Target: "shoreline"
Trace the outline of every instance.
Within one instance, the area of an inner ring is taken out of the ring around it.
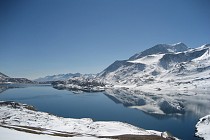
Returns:
[[[161,136],[161,132],[156,131],[152,130],[145,130],[141,128],[136,127],[126,123],[110,121],[108,122],[102,121],[98,121],[94,122],[93,120],[89,118],[78,119],[64,118],[55,116],[44,112],[34,111],[33,107],[28,105],[12,102],[8,102],[0,101],[0,117],[1,119],[0,126],[15,129],[21,131],[31,132],[34,133],[52,135],[52,136],[67,137],[89,136],[99,138],[108,138],[125,139],[127,140],[134,137],[138,139],[143,138],[154,138],[158,140],[165,140]]]

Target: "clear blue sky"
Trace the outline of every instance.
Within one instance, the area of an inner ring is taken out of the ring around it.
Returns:
[[[74,72],[87,73],[97,73],[101,71],[116,60],[126,59],[138,52],[142,51],[159,43],[167,43],[171,44],[179,42],[183,42],[190,47],[197,47],[210,42],[210,0],[0,0],[0,72],[4,73],[12,77],[25,77],[31,79],[53,74]]]

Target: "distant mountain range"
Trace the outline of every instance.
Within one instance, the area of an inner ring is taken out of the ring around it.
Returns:
[[[73,73],[53,75],[35,79],[35,81],[41,83],[55,81],[66,81],[71,80],[68,82],[61,82],[63,83],[56,82],[64,87],[68,84],[75,80],[80,84],[79,80],[84,81],[98,81],[98,83],[103,83],[107,87],[111,87],[116,88],[121,87],[139,90],[156,92],[162,90],[170,91],[174,89],[179,90],[193,90],[197,89],[202,90],[197,87],[203,87],[207,88],[210,81],[210,45],[208,44],[202,46],[197,48],[189,48],[183,43],[171,44],[173,45],[165,44],[159,44],[152,47],[146,50],[136,54],[132,56],[126,60],[118,60],[109,66],[97,75],[91,74],[87,74]],[[24,78],[11,78],[4,74],[0,73],[0,82],[25,83],[32,83],[34,82]]]
[[[141,90],[145,92],[157,92],[162,91],[170,92],[171,90],[175,91],[179,91],[179,90],[183,92],[191,90],[201,90],[209,87],[208,84],[210,84],[210,45],[208,44],[202,46],[197,48],[191,48],[187,47],[184,43],[178,43],[170,45],[166,44],[159,44],[152,47],[146,50],[136,54],[132,56],[126,60],[118,60],[116,61],[94,77],[91,77],[100,83],[103,83],[106,87],[117,88],[125,88],[130,89]],[[71,77],[68,81],[59,83],[59,82],[55,83],[61,87],[76,87],[79,85],[72,85],[72,80],[76,79]],[[82,80],[79,83],[83,81],[90,81],[90,77],[85,78],[77,78],[76,80]],[[92,83],[89,87],[93,88]],[[84,77],[81,74],[80,77]]]
[[[40,82],[56,81],[63,81],[68,79],[72,77],[78,77],[82,75],[83,74],[77,73],[67,73],[69,74],[64,74],[52,75],[43,77],[36,79],[35,80],[35,81]]]
[[[20,84],[18,83],[23,84],[35,84],[36,82],[29,80],[25,78],[12,78],[0,72],[0,83],[3,84]]]
[[[74,73],[68,73],[66,74],[60,74],[47,76],[36,79],[34,81],[40,82],[44,82],[59,81],[63,81],[67,80],[71,78],[78,77],[94,77],[97,75],[93,74],[88,74]]]

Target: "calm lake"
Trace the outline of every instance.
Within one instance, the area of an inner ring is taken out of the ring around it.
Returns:
[[[10,88],[8,89],[1,87],[0,94],[0,100],[7,101],[14,101],[29,104],[35,106],[37,110],[47,112],[59,116],[63,117],[78,118],[93,118],[93,120],[113,121],[117,121],[126,122],[131,124],[142,128],[155,130],[162,131],[167,131],[179,138],[186,140],[198,140],[194,137],[195,129],[195,125],[200,117],[199,113],[196,114],[196,110],[203,107],[202,103],[200,107],[195,108],[195,112],[185,112],[185,114],[177,116],[178,115],[153,115],[136,109],[126,108],[122,103],[117,103],[109,97],[103,92],[91,93],[84,93],[76,94],[70,91],[63,90],[59,90],[55,89],[50,86],[30,86],[32,87],[16,88]],[[197,112],[202,112],[202,110],[198,110]],[[209,107],[207,105],[205,109],[204,110]]]

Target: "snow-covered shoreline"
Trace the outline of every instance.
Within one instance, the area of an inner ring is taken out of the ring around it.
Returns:
[[[161,132],[156,131],[152,130],[145,130],[131,125],[126,123],[110,121],[111,122],[98,121],[94,122],[91,118],[76,119],[66,118],[59,117],[46,113],[33,110],[34,107],[23,104],[12,102],[6,102],[0,101],[0,121],[1,129],[5,131],[9,128],[15,129],[36,134],[42,134],[55,136],[80,137],[92,137],[97,138],[101,137],[116,136],[129,134],[130,135],[143,135],[147,136],[152,135],[161,136]],[[5,126],[6,128],[1,128]]]
[[[4,140],[25,140],[23,139],[32,140],[85,140],[83,139],[88,140],[97,140],[100,138],[95,137],[87,136],[68,137],[62,137],[46,135],[39,135],[30,133],[26,133],[21,131],[17,131],[12,129],[1,127],[0,128],[0,138]],[[103,138],[103,139],[99,139],[101,140],[108,140],[110,139]]]
[[[210,138],[210,115],[207,115],[199,119],[198,123],[196,125],[196,130],[197,132],[195,134],[196,136],[204,139],[205,140],[209,140]]]

